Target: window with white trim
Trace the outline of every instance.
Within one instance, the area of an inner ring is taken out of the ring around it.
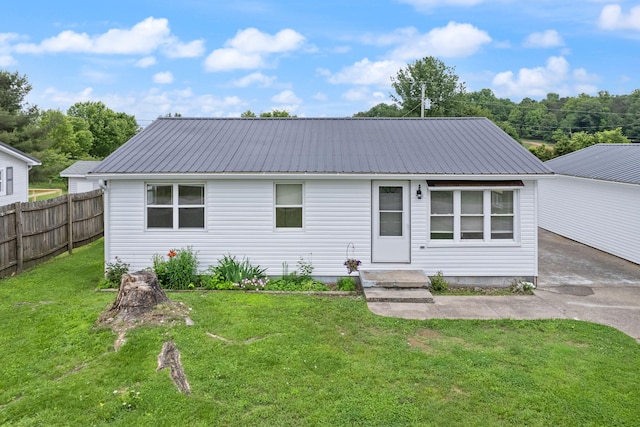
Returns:
[[[205,184],[146,184],[146,191],[147,229],[203,229],[205,222]]]
[[[275,183],[275,225],[276,229],[301,229],[303,226],[303,184],[281,183]]]
[[[475,241],[513,241],[515,237],[515,195],[518,190],[486,189],[467,189],[463,190],[430,190],[430,240],[435,241],[452,241],[456,242]]]
[[[5,170],[4,168],[0,168],[0,195],[5,195]]]

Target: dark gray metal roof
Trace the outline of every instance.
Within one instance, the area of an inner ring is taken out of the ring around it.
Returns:
[[[59,173],[61,177],[78,177],[85,176],[94,168],[101,162],[99,161],[78,161],[73,164]]]
[[[489,120],[484,118],[377,119],[345,118],[235,118],[219,119],[197,118],[160,118],[144,129],[102,162],[92,173],[118,174],[141,173],[334,173],[437,174],[547,174],[552,173],[544,164]]]
[[[34,166],[41,165],[41,162],[37,159],[7,144],[0,142],[0,150],[12,156],[20,159],[30,165]]]
[[[564,175],[627,183],[640,184],[640,144],[597,144],[545,162],[555,173]]]

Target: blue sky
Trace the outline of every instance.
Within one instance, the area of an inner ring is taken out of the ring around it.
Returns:
[[[114,110],[133,114],[143,126],[162,114],[173,113],[196,117],[218,117],[237,116],[248,108],[257,113],[283,108],[301,117],[347,117],[381,102],[390,102],[390,77],[407,64],[425,56],[435,56],[453,68],[470,91],[491,88],[498,97],[507,97],[517,102],[524,97],[542,99],[549,91],[568,96],[605,90],[613,94],[626,94],[640,87],[640,0],[325,0],[316,2],[280,0],[112,0],[103,2],[34,0],[29,2],[4,2],[0,16],[0,69],[26,74],[33,88],[27,100],[43,109],[55,108],[64,111],[76,102],[101,101]]]

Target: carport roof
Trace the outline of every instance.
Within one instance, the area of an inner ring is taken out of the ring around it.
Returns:
[[[430,119],[346,118],[160,118],[144,129],[92,170],[92,174],[209,174],[247,173],[388,174],[528,175],[551,174],[549,168],[487,118],[434,118]]]
[[[566,175],[602,180],[636,184],[640,184],[640,144],[597,144],[545,162],[556,174]]]

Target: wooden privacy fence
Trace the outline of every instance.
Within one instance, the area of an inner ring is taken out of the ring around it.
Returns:
[[[103,236],[104,230],[103,191],[100,189],[85,193],[71,194],[47,200],[27,203],[16,203],[0,207],[0,277],[5,277],[20,272],[67,251],[72,254],[73,249],[90,243]]]

